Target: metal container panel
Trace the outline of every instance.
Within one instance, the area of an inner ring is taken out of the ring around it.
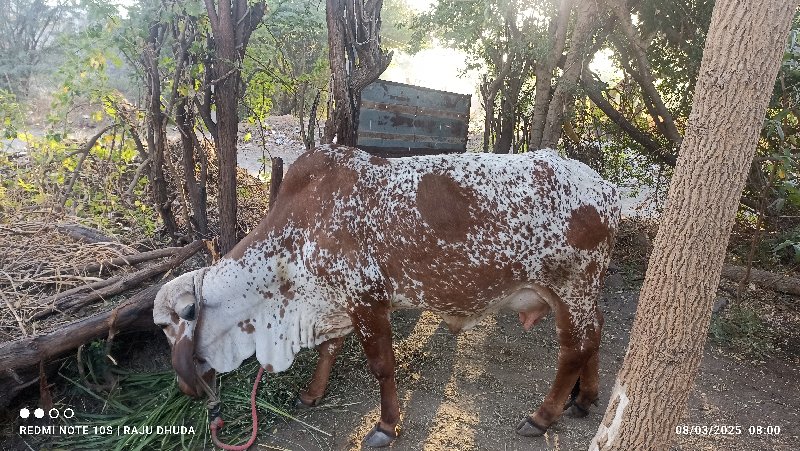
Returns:
[[[359,112],[358,147],[381,156],[401,156],[464,152],[466,147],[471,96],[453,93],[393,82],[378,80],[363,90]]]

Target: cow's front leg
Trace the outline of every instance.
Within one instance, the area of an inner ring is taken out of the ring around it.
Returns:
[[[319,359],[313,377],[306,390],[300,393],[296,402],[296,407],[316,407],[324,396],[329,380],[332,367],[343,344],[345,337],[335,338],[328,340],[318,346]]]
[[[392,346],[391,326],[389,320],[389,310],[384,307],[366,305],[353,308],[351,315],[354,329],[364,349],[370,370],[379,382],[381,398],[381,416],[379,421],[367,435],[363,442],[370,447],[381,447],[389,445],[397,436],[397,427],[400,418],[399,405],[395,377],[395,361]]]

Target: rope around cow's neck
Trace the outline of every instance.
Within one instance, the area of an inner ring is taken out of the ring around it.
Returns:
[[[256,395],[258,385],[263,375],[264,368],[260,366],[256,376],[251,394],[251,405],[252,431],[250,439],[244,445],[229,445],[220,441],[217,436],[217,432],[224,427],[224,422],[221,416],[220,404],[221,400],[216,388],[216,379],[212,380],[213,387],[207,383],[200,373],[195,360],[195,365],[196,379],[208,397],[207,408],[209,412],[209,424],[213,444],[225,450],[232,451],[243,451],[252,446],[257,435],[257,422]],[[197,345],[197,334],[200,327],[203,311],[203,307],[204,300],[202,291],[205,274],[208,268],[203,268],[195,279],[195,296],[198,312],[197,321],[193,334],[193,342]]]

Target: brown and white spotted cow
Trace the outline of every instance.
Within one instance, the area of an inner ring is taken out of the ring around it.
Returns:
[[[356,149],[331,145],[305,153],[290,167],[273,208],[257,228],[214,266],[185,274],[166,284],[155,299],[154,321],[163,327],[173,348],[172,360],[182,392],[196,397],[214,370],[227,373],[253,354],[268,372],[286,371],[301,348],[318,347],[320,360],[308,389],[299,395],[300,403],[314,407],[324,395],[330,370],[345,335],[355,331],[364,348],[370,369],[380,383],[381,419],[364,440],[368,446],[384,446],[394,440],[400,417],[389,316],[394,309],[423,309],[437,313],[454,333],[470,328],[487,315],[504,308],[518,312],[521,324],[528,330],[547,313],[554,312],[560,348],[556,378],[542,405],[515,428],[518,433],[529,436],[541,435],[561,415],[571,391],[580,377],[579,391],[567,413],[581,417],[598,396],[598,349],[603,321],[597,302],[621,211],[616,189],[585,165],[545,150],[519,155],[470,154],[391,159],[378,158]]]

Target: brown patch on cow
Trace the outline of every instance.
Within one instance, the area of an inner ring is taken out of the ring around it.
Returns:
[[[584,205],[572,211],[569,221],[566,233],[567,242],[571,246],[577,249],[584,250],[595,250],[600,243],[609,239],[611,232],[607,225],[602,219],[595,207],[588,205]]]
[[[279,289],[280,293],[286,298],[289,299],[293,299],[295,293],[291,290],[292,286],[291,282],[289,280],[285,280],[280,286]],[[286,305],[286,303],[283,304]]]
[[[476,220],[470,214],[471,206],[476,202],[477,197],[473,190],[461,186],[448,176],[433,174],[424,174],[421,179],[418,188],[416,198],[417,207],[423,220],[432,228],[435,234],[449,241],[463,241]]]
[[[374,155],[370,157],[369,162],[370,164],[378,166],[385,166],[390,164],[389,160],[388,159],[376,156],[374,156]]]
[[[243,333],[252,334],[255,330],[255,328],[253,324],[251,324],[250,319],[247,319],[243,321],[240,321],[237,325]]]
[[[279,311],[279,314],[280,318],[284,318],[285,314],[285,308],[283,307],[281,307]]]
[[[535,180],[541,182],[547,182],[551,181],[555,179],[555,173],[552,167],[547,163],[543,161],[539,161],[534,169],[532,173]]]
[[[587,265],[586,271],[587,279],[587,280],[591,281],[592,280],[597,276],[598,266],[596,262],[592,261]]]
[[[180,317],[179,316],[175,311],[171,310],[170,313],[170,318],[172,323],[176,325],[178,325],[180,321]]]

